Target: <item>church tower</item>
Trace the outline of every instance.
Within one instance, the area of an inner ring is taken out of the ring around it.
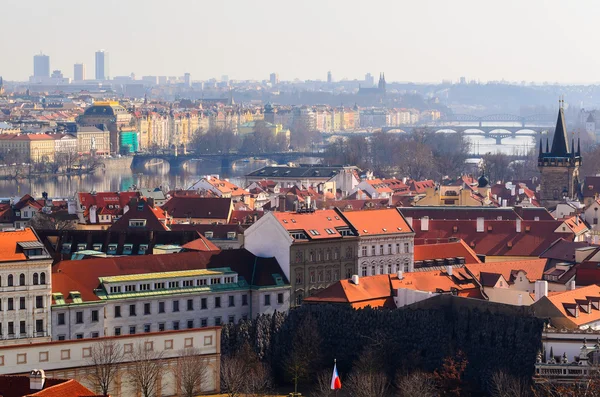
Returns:
[[[573,138],[570,149],[569,146],[563,107],[564,101],[561,100],[555,132],[551,148],[548,147],[548,142],[546,142],[546,151],[543,150],[542,141],[540,141],[538,160],[538,168],[541,174],[540,199],[543,206],[551,208],[568,198],[576,198],[578,193],[579,181],[579,167],[582,161],[579,140],[577,146],[577,151],[574,147],[575,143]]]

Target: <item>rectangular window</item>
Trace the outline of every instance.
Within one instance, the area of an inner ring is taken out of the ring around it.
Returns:
[[[187,302],[187,309],[188,311],[192,311],[193,309],[193,299],[188,299]]]
[[[221,324],[221,317],[215,317],[215,326],[220,326]]]
[[[172,329],[175,330],[179,330],[179,321],[175,321],[174,320]]]
[[[92,332],[91,335],[92,338],[97,338],[99,337],[99,333],[97,332]]]
[[[64,338],[66,338],[65,335],[58,335],[58,340],[61,341],[67,340]]]
[[[20,333],[21,335],[25,335],[26,333],[26,325],[25,321],[20,321]]]
[[[242,297],[242,306],[247,306],[248,304],[248,298],[247,294],[243,294]]]
[[[371,255],[374,256],[376,255],[376,247],[373,245],[371,248]]]
[[[44,331],[43,320],[39,319],[37,319],[35,325],[36,329],[36,333],[43,333]]]
[[[228,298],[229,302],[227,303],[229,303],[229,307],[234,307],[235,305],[235,297],[233,296],[229,296]]]
[[[115,306],[115,312],[114,317],[116,318],[120,318],[121,316],[121,307],[119,306]]]
[[[179,281],[171,281],[173,282],[169,282],[168,285],[169,288],[179,288]]]
[[[13,298],[8,298],[7,310],[11,311],[14,310],[14,302]]]
[[[283,304],[284,296],[283,298],[283,293],[278,293],[277,298],[278,305],[279,304]]]
[[[193,285],[193,280],[184,280],[183,283],[183,287],[192,287]]]
[[[136,316],[136,306],[135,304],[131,304],[130,306],[129,304],[129,316]]]
[[[388,244],[388,254],[391,255],[392,253],[392,244]]]
[[[158,326],[158,330],[161,331],[161,332],[165,330],[165,323],[159,323]]]
[[[228,315],[228,320],[229,324],[234,324],[235,322],[235,317],[234,315],[230,315],[229,317]]]
[[[179,312],[179,301],[175,300],[177,301],[173,301],[172,305],[173,307],[173,312]]]
[[[98,322],[99,320],[99,314],[98,310],[92,310],[91,313],[91,321],[94,322]]]
[[[409,243],[404,243],[404,251],[405,253],[409,253],[409,247],[410,247]]]
[[[190,329],[194,328],[194,320],[188,320],[187,323],[187,328]]]
[[[269,294],[265,294],[267,295],[264,295],[264,304],[265,306],[269,306],[270,304],[270,300],[271,296]]]
[[[201,321],[201,327],[207,327],[208,323],[208,319],[206,318],[202,318]]]
[[[114,330],[114,335],[116,336],[120,336],[121,334],[121,327],[115,327]]]
[[[82,324],[83,322],[83,313],[82,311],[78,311],[77,313],[76,311],[76,324]]]
[[[384,255],[384,245],[380,245],[380,255]]]
[[[43,304],[43,296],[36,296],[36,308],[38,308],[39,309],[44,307]]]
[[[220,308],[221,306],[221,298],[219,297],[215,297],[215,308]]]
[[[165,287],[165,283],[163,282],[157,282],[155,283],[154,284],[154,289],[156,290],[160,289],[164,289]]]
[[[19,308],[20,310],[24,310],[26,309],[25,298],[26,297],[20,297],[19,300]]]
[[[147,333],[151,332],[151,324],[145,324],[144,327],[144,332]]]
[[[83,339],[83,333],[77,333],[76,335],[76,339]]]
[[[165,302],[159,302],[159,306],[158,311],[160,313],[165,313]]]
[[[130,335],[134,335],[136,332],[136,327],[137,326],[133,325],[129,327],[129,333]]]
[[[10,321],[9,323],[8,321],[8,332],[9,336],[13,335],[14,337],[14,322]]]
[[[151,304],[149,303],[144,303],[144,315],[150,315],[151,313]]]
[[[58,313],[57,319],[58,325],[64,325],[65,323],[65,314],[63,313]]]
[[[201,298],[201,309],[207,309],[207,298]]]

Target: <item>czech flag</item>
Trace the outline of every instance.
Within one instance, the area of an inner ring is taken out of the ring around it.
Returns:
[[[334,361],[334,366],[331,383],[331,390],[334,390],[341,389],[342,385],[337,370],[336,364]]]

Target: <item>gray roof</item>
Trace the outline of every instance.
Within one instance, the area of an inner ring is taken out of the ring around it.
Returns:
[[[256,177],[268,179],[271,178],[288,178],[292,179],[305,178],[330,178],[338,174],[347,167],[339,166],[334,166],[330,167],[326,166],[314,165],[316,166],[300,166],[296,167],[282,166],[267,166],[246,175],[248,177]],[[355,169],[357,167],[350,167]]]

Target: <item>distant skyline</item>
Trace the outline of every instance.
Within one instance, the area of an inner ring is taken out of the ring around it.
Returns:
[[[511,0],[492,2],[477,0],[382,0],[372,3],[356,0],[309,0],[286,2],[272,0],[207,2],[194,0],[105,0],[101,3],[75,0],[63,0],[59,2],[10,0],[1,6],[3,33],[0,44],[0,74],[7,80],[27,80],[33,73],[33,56],[41,52],[50,57],[50,70],[58,69],[72,79],[74,63],[85,63],[89,76],[94,76],[95,52],[103,48],[110,53],[110,76],[147,75],[183,76],[188,71],[194,80],[205,80],[226,75],[235,80],[268,80],[270,73],[277,72],[281,80],[326,80],[329,69],[334,80],[364,78],[365,73],[385,72],[387,81],[439,82],[444,79],[495,80],[573,83],[600,83],[600,54],[596,50],[597,25],[600,18],[600,1],[586,0],[571,3],[557,0]]]

